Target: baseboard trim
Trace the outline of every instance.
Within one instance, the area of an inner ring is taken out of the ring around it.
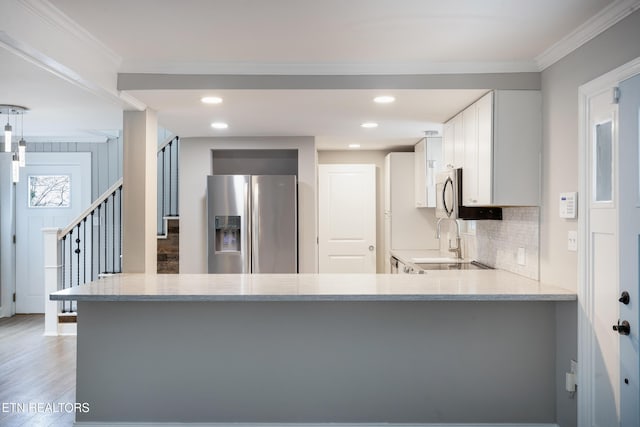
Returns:
[[[74,427],[144,427],[148,426],[169,427],[183,427],[187,426],[194,427],[559,427],[558,424],[540,423],[176,423],[140,422],[135,423],[127,422],[116,422],[112,423],[100,422],[75,422]]]

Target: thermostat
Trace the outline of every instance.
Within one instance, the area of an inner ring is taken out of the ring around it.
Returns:
[[[577,192],[566,192],[564,193],[560,193],[559,214],[561,218],[575,219],[577,215]]]

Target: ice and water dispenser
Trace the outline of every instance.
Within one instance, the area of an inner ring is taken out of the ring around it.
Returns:
[[[241,252],[241,216],[221,216],[215,215],[215,252]]]

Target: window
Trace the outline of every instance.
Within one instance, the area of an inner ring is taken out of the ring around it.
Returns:
[[[70,175],[30,175],[28,181],[28,188],[29,194],[28,199],[30,208],[41,207],[49,208],[56,207],[62,208],[70,206]]]

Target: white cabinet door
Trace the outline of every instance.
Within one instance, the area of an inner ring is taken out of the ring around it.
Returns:
[[[463,192],[462,200],[465,206],[537,206],[540,202],[540,163],[542,135],[541,100],[540,91],[514,90],[498,90],[487,94],[445,124],[445,166],[450,167],[463,168]]]
[[[376,273],[376,173],[374,164],[326,164],[319,167],[319,273]]]
[[[493,91],[484,96],[476,103],[477,111],[477,171],[476,175],[477,183],[477,193],[473,204],[484,205],[492,204],[493,199],[492,194],[493,160]]]
[[[444,124],[443,133],[443,145],[442,149],[443,153],[443,161],[440,170],[444,170],[449,169],[454,167],[455,161],[455,118]]]
[[[454,123],[454,132],[455,136],[454,141],[454,151],[453,168],[464,168],[464,125],[463,118],[462,114],[459,114],[453,119]]]
[[[463,167],[464,161],[464,134],[462,113],[460,113],[445,124],[444,128],[443,153],[443,160],[444,166],[441,170]]]
[[[414,148],[414,189],[415,207],[427,207],[427,153],[426,140],[423,139],[417,143]]]
[[[463,140],[464,156],[463,183],[463,205],[469,205],[478,204],[478,175],[479,171],[478,158],[478,126],[477,105],[474,103],[462,112],[462,117],[464,136]]]

